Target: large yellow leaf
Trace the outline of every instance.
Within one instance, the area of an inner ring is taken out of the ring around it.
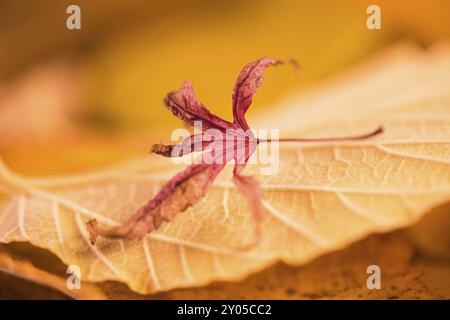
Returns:
[[[253,219],[245,200],[230,183],[230,168],[226,169],[203,200],[143,239],[130,241],[99,239],[95,246],[90,245],[85,222],[95,217],[103,225],[116,226],[154,195],[165,181],[183,168],[156,156],[135,160],[88,174],[38,179],[24,178],[12,172],[4,165],[0,167],[1,189],[5,195],[0,214],[0,242],[28,241],[37,246],[49,249],[66,263],[79,265],[84,281],[116,280],[126,283],[136,292],[147,293],[178,287],[198,286],[216,280],[235,280],[279,260],[297,264],[304,263],[326,252],[335,250],[373,232],[384,232],[412,224],[433,207],[449,200],[450,196],[450,50],[446,45],[426,53],[407,47],[396,48],[374,61],[301,96],[292,98],[272,108],[271,113],[257,121],[257,127],[281,127],[283,135],[308,136],[337,136],[364,132],[379,125],[384,125],[385,134],[374,139],[357,142],[292,144],[281,147],[279,172],[273,176],[260,176],[258,166],[250,165],[245,172],[258,178],[265,192],[264,203],[267,213],[262,229],[262,243],[251,251],[240,251],[235,248],[253,240]]]

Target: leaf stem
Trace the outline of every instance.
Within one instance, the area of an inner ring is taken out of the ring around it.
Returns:
[[[340,141],[357,140],[361,140],[369,138],[380,134],[384,132],[383,127],[380,126],[375,130],[371,132],[365,134],[352,136],[334,137],[320,138],[292,138],[270,139],[258,139],[258,143],[263,142],[269,143],[277,141],[280,142],[325,142]]]

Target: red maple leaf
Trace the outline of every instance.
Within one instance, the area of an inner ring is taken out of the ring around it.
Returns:
[[[252,177],[240,174],[259,143],[273,141],[257,139],[250,129],[244,116],[252,102],[253,95],[263,81],[263,70],[269,66],[280,64],[284,61],[272,58],[262,58],[247,65],[242,69],[237,79],[232,95],[233,109],[233,122],[227,121],[211,113],[196,97],[190,82],[185,82],[178,91],[169,93],[164,102],[165,106],[176,116],[192,127],[200,122],[202,132],[185,138],[181,143],[173,145],[157,144],[152,147],[152,152],[168,157],[176,157],[183,156],[194,151],[205,151],[195,162],[169,180],[151,200],[120,226],[110,229],[103,229],[98,226],[96,220],[88,221],[88,229],[91,235],[91,242],[94,243],[98,235],[107,237],[132,239],[142,237],[159,228],[163,221],[170,222],[176,214],[185,210],[194,204],[206,194],[211,184],[229,161],[234,160],[233,180],[239,191],[247,198],[255,220],[255,244],[260,240],[260,225],[263,220],[262,193],[259,183]],[[382,127],[370,133],[359,136],[332,138],[308,139],[281,139],[277,141],[293,141],[297,142],[318,141],[354,140],[363,139],[382,133]],[[289,61],[296,66],[295,61]]]

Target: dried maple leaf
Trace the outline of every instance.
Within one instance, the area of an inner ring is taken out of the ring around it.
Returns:
[[[307,137],[355,134],[383,124],[386,134],[365,141],[287,144],[280,148],[280,165],[278,175],[257,177],[265,196],[262,203],[267,214],[261,226],[263,236],[260,243],[249,251],[239,251],[234,248],[252,241],[254,225],[250,209],[241,193],[229,182],[234,172],[226,165],[204,198],[168,223],[139,240],[110,239],[99,237],[95,246],[90,244],[86,221],[96,218],[103,226],[117,227],[156,194],[177,170],[170,159],[154,156],[151,161],[144,159],[82,175],[47,178],[25,178],[13,173],[4,166],[0,167],[0,186],[3,196],[0,211],[0,242],[26,241],[53,252],[66,264],[79,265],[83,281],[115,280],[125,283],[135,292],[148,293],[179,287],[199,286],[217,280],[236,280],[280,260],[293,264],[303,264],[324,253],[337,250],[371,233],[388,231],[413,224],[432,208],[450,200],[450,94],[447,87],[450,82],[450,47],[444,46],[425,53],[407,47],[396,50],[346,75],[330,81],[322,87],[282,102],[272,108],[276,113],[251,121],[254,128],[266,128],[279,123],[287,134]],[[244,174],[257,176],[259,169],[258,165],[249,164]]]
[[[256,138],[246,122],[245,115],[252,102],[253,95],[263,81],[263,70],[269,66],[284,63],[280,60],[271,58],[263,58],[247,64],[241,71],[238,77],[232,94],[234,122],[229,122],[211,113],[196,97],[190,81],[185,82],[178,92],[170,92],[164,102],[165,106],[176,116],[192,127],[199,123],[203,133],[193,135],[184,139],[180,145],[169,145],[159,144],[153,146],[152,151],[163,156],[174,157],[182,156],[195,151],[208,151],[207,157],[203,154],[199,160],[200,164],[193,164],[169,180],[153,198],[122,225],[109,230],[102,229],[97,226],[96,220],[88,221],[88,227],[92,244],[94,244],[98,235],[114,238],[124,238],[128,239],[141,238],[147,234],[159,228],[162,223],[171,221],[177,213],[181,212],[193,205],[206,194],[210,186],[227,162],[234,159],[235,163],[233,174],[233,180],[236,186],[248,200],[254,217],[256,221],[256,233],[255,241],[246,247],[252,246],[260,240],[260,231],[259,227],[263,220],[262,191],[258,183],[254,178],[241,175],[251,156],[260,142],[271,142],[271,140],[263,140]],[[383,132],[380,128],[368,134],[356,136],[335,138],[305,139],[282,139],[277,141],[306,142],[356,140],[368,138]],[[297,69],[299,67],[295,61],[291,61]]]
[[[245,66],[238,77],[233,93],[233,110],[234,122],[229,122],[211,113],[196,97],[191,83],[187,80],[177,92],[170,92],[164,102],[165,106],[177,117],[192,126],[199,122],[204,133],[193,135],[187,138],[179,145],[154,145],[152,151],[167,157],[182,156],[193,151],[208,151],[211,158],[207,163],[203,155],[200,160],[200,164],[193,164],[169,180],[151,200],[122,225],[113,229],[105,230],[98,227],[95,219],[88,222],[88,229],[91,235],[91,242],[94,243],[98,235],[110,237],[134,239],[142,237],[148,233],[159,228],[163,221],[171,221],[177,213],[182,212],[202,198],[207,192],[209,187],[228,161],[234,159],[236,163],[233,180],[245,196],[249,199],[258,227],[262,219],[261,192],[259,185],[253,178],[243,176],[239,174],[246,165],[258,142],[247,125],[245,118],[245,114],[251,104],[253,94],[262,83],[264,69],[271,65],[276,65],[283,62],[272,58],[262,58]],[[212,155],[211,145],[213,141],[206,130],[216,129],[222,142],[231,141],[231,143],[223,143],[222,150],[217,154]],[[238,153],[233,151],[238,148],[243,148],[242,160],[237,158]],[[259,237],[259,227],[257,229],[257,240]]]

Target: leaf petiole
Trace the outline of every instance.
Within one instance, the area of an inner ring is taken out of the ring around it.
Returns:
[[[375,130],[369,133],[364,134],[360,135],[350,136],[337,137],[325,138],[292,138],[270,139],[258,139],[258,143],[269,143],[277,141],[278,142],[327,142],[338,141],[359,140],[363,140],[380,134],[384,131],[383,127],[380,126]]]

